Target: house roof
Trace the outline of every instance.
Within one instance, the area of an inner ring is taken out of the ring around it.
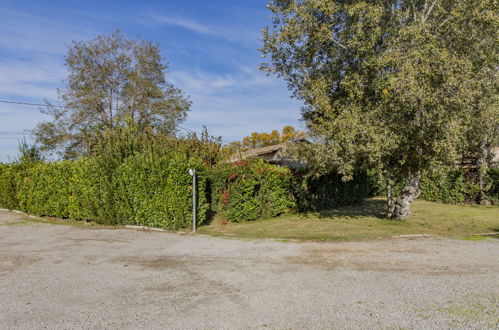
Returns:
[[[245,152],[241,153],[241,157],[244,158],[248,158],[255,157],[270,153],[284,149],[287,143],[282,143],[280,144],[272,145],[254,149],[249,150]]]

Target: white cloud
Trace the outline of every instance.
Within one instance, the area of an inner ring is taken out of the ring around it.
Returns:
[[[300,128],[300,102],[290,98],[290,93],[285,87],[284,82],[271,77],[267,77],[255,69],[251,69],[237,71],[230,75],[216,75],[210,72],[196,71],[173,71],[170,77],[176,86],[182,88],[186,94],[190,96],[193,103],[191,111],[184,126],[194,130],[199,131],[203,125],[207,126],[214,135],[220,135],[225,141],[238,140],[254,131],[270,131],[274,129],[279,129],[286,125],[292,125]]]
[[[237,42],[254,45],[259,41],[260,34],[258,30],[251,29],[232,26],[221,26],[199,22],[192,19],[179,16],[151,13],[147,13],[138,20],[144,25],[166,25],[180,27],[195,33],[206,35],[219,38],[233,42]]]
[[[176,26],[184,28],[193,32],[210,35],[216,35],[216,29],[207,25],[202,24],[186,18],[178,17],[171,17],[164,15],[151,15],[151,18],[157,23],[165,24],[167,25]]]
[[[41,55],[28,58],[23,60],[8,58],[0,58],[0,96],[5,97],[12,97],[26,99],[35,99],[40,101],[46,99],[54,100],[57,96],[56,89],[61,86],[61,81],[66,75],[66,71],[61,60],[57,61],[54,57]]]
[[[0,24],[0,46],[1,48],[19,52],[30,52],[35,51],[48,54],[64,54],[72,40],[80,40],[95,36],[95,31],[85,26],[79,26],[63,21],[56,21],[52,19],[37,15],[32,15],[27,13],[0,7],[0,12],[2,12],[2,24]]]

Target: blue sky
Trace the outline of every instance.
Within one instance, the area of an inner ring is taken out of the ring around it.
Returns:
[[[212,133],[229,141],[242,138],[254,131],[268,131],[290,125],[300,128],[300,102],[291,98],[284,81],[266,75],[257,69],[262,59],[259,52],[261,29],[270,23],[270,13],[266,8],[266,0],[153,1],[18,1],[0,0],[0,92],[0,100],[12,100],[24,102],[43,103],[44,98],[57,104],[57,88],[63,88],[66,75],[64,56],[72,40],[89,40],[102,33],[112,33],[117,27],[128,36],[138,35],[142,38],[159,43],[163,55],[169,63],[168,79],[190,96],[193,104],[187,120],[182,126],[199,132],[205,124]],[[0,161],[12,160],[16,156],[18,140],[22,133],[34,127],[38,121],[47,120],[36,107],[0,103]]]

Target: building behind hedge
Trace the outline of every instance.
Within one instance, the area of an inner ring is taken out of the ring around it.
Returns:
[[[282,143],[253,149],[233,155],[230,160],[233,163],[239,161],[258,158],[266,161],[271,164],[290,168],[297,169],[305,168],[307,164],[304,160],[297,160],[290,157],[288,150],[292,143],[311,143],[305,139],[295,140],[296,141]]]

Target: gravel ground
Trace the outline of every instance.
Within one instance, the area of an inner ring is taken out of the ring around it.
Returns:
[[[398,239],[342,243],[251,241],[224,239],[205,236],[117,229],[103,229],[24,222],[21,215],[0,211],[0,328],[9,329],[130,328],[244,329],[250,328],[289,329],[367,329],[406,328],[437,329],[456,328],[471,329],[499,329],[499,240],[493,239],[479,242],[436,238]]]

